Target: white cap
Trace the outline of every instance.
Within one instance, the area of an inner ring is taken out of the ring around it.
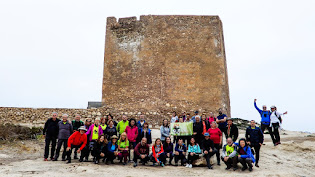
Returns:
[[[273,105],[269,108],[275,108],[277,107]]]

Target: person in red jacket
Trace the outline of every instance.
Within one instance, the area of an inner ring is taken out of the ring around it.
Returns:
[[[152,153],[150,154],[150,158],[153,163],[153,166],[155,166],[156,161],[160,166],[164,167],[165,162],[166,160],[166,156],[164,152],[163,146],[160,139],[158,137],[155,141],[155,142],[152,147]]]
[[[66,152],[67,150],[67,156],[68,162],[66,163],[71,163],[71,157],[72,149],[74,148],[78,148],[77,153],[80,153],[82,149],[86,146],[87,142],[87,135],[85,134],[87,130],[84,126],[81,126],[78,130],[80,131],[77,131],[70,136],[68,140],[67,147]],[[83,158],[82,154],[81,153],[80,162]]]
[[[132,117],[129,121],[129,126],[126,127],[125,131],[127,135],[127,138],[129,142],[130,146],[129,148],[130,150],[135,148],[137,144],[136,142],[138,135],[138,128],[136,124],[136,120],[133,118]],[[129,155],[129,159],[131,162],[130,157],[130,152]]]
[[[217,150],[216,153],[217,161],[217,165],[221,166],[220,165],[220,150],[222,147],[222,134],[221,130],[217,127],[217,124],[214,120],[211,124],[211,126],[208,130],[208,132],[210,135],[210,139],[213,141],[215,149]]]

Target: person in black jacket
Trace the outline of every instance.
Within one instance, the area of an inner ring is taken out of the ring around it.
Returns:
[[[260,148],[263,143],[264,139],[264,136],[262,130],[258,127],[256,127],[256,124],[254,120],[251,120],[250,125],[246,130],[246,134],[245,135],[247,143],[251,146],[250,147],[254,148],[256,157],[255,156],[256,161],[255,166],[258,167],[260,166],[258,164],[260,152]]]
[[[105,135],[100,135],[96,143],[94,143],[94,148],[93,146],[94,152],[94,156],[95,158],[94,163],[97,164],[99,163],[100,158],[103,158],[104,159],[103,162],[105,159],[105,156],[107,152],[107,146],[108,142],[106,138],[105,139]]]
[[[195,117],[196,122],[193,125],[193,135],[197,144],[200,144],[202,139],[203,139],[203,125],[201,121],[200,122],[200,117],[201,116],[197,115]]]
[[[117,130],[115,126],[114,127],[114,122],[113,120],[109,120],[108,123],[108,125],[103,133],[108,141],[110,141],[112,136],[115,135],[117,136]]]
[[[85,126],[84,125],[83,121],[79,120],[81,119],[81,117],[78,113],[77,115],[76,113],[75,118],[76,119],[72,120],[73,132],[79,131],[78,130],[81,126]],[[77,154],[77,152],[78,148],[75,148],[74,153],[74,159],[78,159]]]
[[[146,138],[147,140],[147,144],[150,144],[148,145],[152,144],[152,136],[151,129],[149,129],[149,125],[146,121],[143,125],[144,126],[140,129],[138,137],[138,141],[141,142],[142,138]]]
[[[204,135],[204,138],[206,138],[201,141],[201,148],[202,150],[207,163],[207,166],[209,169],[213,169],[212,165],[210,163],[210,159],[216,152],[216,150],[214,148],[214,144],[212,140],[210,139],[210,135],[207,131]]]
[[[226,139],[230,137],[232,138],[233,142],[236,142],[237,139],[239,134],[237,126],[234,124],[233,123],[233,119],[229,118],[228,120],[227,118],[227,124],[224,134],[225,132],[226,138]]]
[[[49,118],[46,122],[44,126],[43,133],[44,138],[45,136],[45,148],[44,155],[44,159],[46,162],[49,155],[49,149],[50,143],[52,144],[51,147],[51,160],[54,160],[55,149],[56,147],[56,142],[58,135],[59,130],[58,123],[61,120],[57,118],[58,114],[55,112],[52,113],[52,118]]]

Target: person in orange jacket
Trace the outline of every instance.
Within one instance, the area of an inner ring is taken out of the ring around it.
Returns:
[[[166,161],[166,157],[164,151],[163,146],[160,139],[158,137],[155,141],[155,142],[152,147],[152,152],[150,156],[151,161],[153,162],[153,166],[155,166],[155,163],[157,163],[163,167],[164,167],[165,161]]]

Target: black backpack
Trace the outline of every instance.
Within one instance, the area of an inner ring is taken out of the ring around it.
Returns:
[[[282,119],[280,115],[279,116],[276,114],[276,110],[275,113],[276,116],[279,120],[282,125]]]

